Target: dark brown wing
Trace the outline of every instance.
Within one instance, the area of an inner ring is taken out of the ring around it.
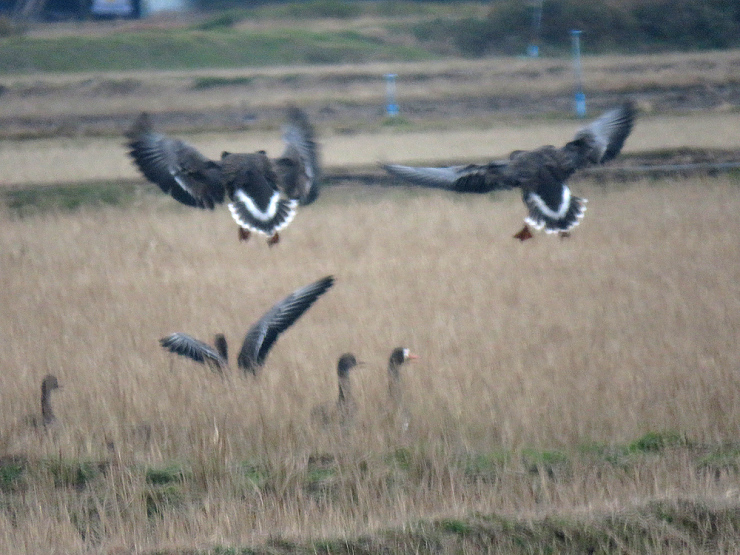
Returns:
[[[211,160],[187,143],[154,131],[148,113],[142,113],[127,133],[129,153],[137,167],[148,180],[159,186],[162,191],[169,194],[178,201],[190,206],[212,209],[216,203],[221,203],[224,199],[224,189],[221,183],[219,164]]]
[[[319,157],[319,150],[314,128],[305,112],[295,106],[289,106],[288,111],[288,122],[284,128],[283,137],[286,147],[281,157],[289,162],[289,168],[294,171],[289,181],[285,182],[285,193],[291,198],[298,199],[301,205],[307,205],[315,201],[319,193],[321,171]]]
[[[592,122],[578,131],[573,140],[564,146],[563,150],[574,157],[574,163],[578,169],[593,164],[602,164],[612,159],[618,155],[622,148],[633,127],[636,114],[636,107],[632,101],[626,101],[619,107],[608,111]]]
[[[392,164],[383,164],[382,166],[387,172],[400,178],[409,183],[430,188],[436,188],[463,193],[485,193],[497,190],[511,189],[512,185],[508,180],[504,171],[509,162],[495,161],[485,165],[474,165],[439,167],[416,167]]]
[[[238,365],[243,371],[255,374],[257,370],[264,362],[270,349],[280,334],[290,327],[296,320],[308,310],[313,303],[333,285],[334,281],[333,276],[328,276],[298,289],[276,304],[255,323],[246,334],[238,359]]]
[[[205,363],[220,372],[228,365],[228,360],[215,349],[209,345],[203,342],[198,340],[187,334],[177,332],[160,339],[161,346],[171,352],[183,356],[200,363]]]

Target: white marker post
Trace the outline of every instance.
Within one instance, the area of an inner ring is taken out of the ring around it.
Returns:
[[[387,99],[386,109],[388,117],[396,117],[399,113],[399,109],[395,99],[396,93],[396,80],[397,74],[389,73],[385,74]]]
[[[575,98],[575,112],[578,117],[585,117],[586,113],[586,102],[585,95],[583,91],[582,72],[581,67],[580,38],[581,30],[571,30],[573,49],[573,59],[576,85]]]

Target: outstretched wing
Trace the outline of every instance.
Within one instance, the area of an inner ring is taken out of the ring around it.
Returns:
[[[180,202],[189,206],[212,209],[216,203],[224,202],[224,188],[221,182],[219,164],[209,159],[193,147],[185,142],[154,131],[148,113],[142,113],[127,133],[129,153],[138,168],[147,179],[158,185],[163,192],[167,193]]]
[[[160,339],[161,346],[171,352],[191,359],[200,363],[204,363],[216,368],[220,371],[224,367],[228,365],[228,361],[220,355],[218,351],[209,345],[186,334],[177,332]]]
[[[305,112],[295,106],[289,106],[288,111],[288,122],[284,128],[283,139],[286,145],[282,157],[290,159],[297,159],[304,175],[301,181],[300,191],[291,196],[299,199],[301,205],[308,205],[318,198],[320,175],[319,148],[316,140],[314,128]]]
[[[508,163],[495,161],[485,165],[472,165],[441,167],[415,167],[392,164],[383,164],[382,166],[387,172],[415,185],[464,193],[486,193],[491,191],[512,188],[512,185],[503,172]]]
[[[238,366],[245,372],[256,374],[257,370],[263,363],[270,349],[280,334],[288,328],[324,293],[334,284],[334,276],[327,276],[313,283],[298,289],[276,304],[257,322],[253,325],[246,335],[238,359]]]
[[[592,164],[602,164],[612,159],[618,155],[622,148],[633,127],[636,114],[635,104],[631,101],[626,101],[619,107],[608,111],[592,122],[578,131],[573,140],[563,147],[564,151],[574,153],[577,158],[575,164],[578,169]]]

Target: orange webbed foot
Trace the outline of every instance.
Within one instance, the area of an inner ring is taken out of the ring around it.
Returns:
[[[512,237],[523,242],[524,241],[533,237],[533,235],[530,230],[529,227],[525,224],[523,228],[517,233]]]
[[[268,237],[267,243],[269,247],[273,247],[275,245],[279,243],[280,239],[279,235],[280,234],[276,233],[274,235],[269,238]]]

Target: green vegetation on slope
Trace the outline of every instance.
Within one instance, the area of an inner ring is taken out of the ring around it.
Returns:
[[[415,523],[405,528],[354,539],[316,542],[313,546],[303,546],[282,541],[280,546],[272,544],[264,550],[244,551],[251,553],[308,553],[331,554],[378,553],[412,553],[416,554],[447,553],[583,553],[600,554],[625,553],[720,552],[733,545],[733,539],[740,524],[740,509],[737,505],[678,499],[651,501],[625,511],[584,516],[548,516],[530,520],[496,515],[477,515],[459,519],[444,519]],[[208,553],[224,553],[229,552],[216,549]]]
[[[71,36],[43,39],[13,37],[0,40],[0,72],[24,72],[113,71],[143,69],[188,69],[221,67],[264,66],[276,64],[314,64],[356,62],[391,59],[418,60],[430,58],[430,54],[421,48],[391,45],[353,31],[315,32],[293,28],[255,32],[182,30],[115,34],[103,37],[87,36]]]
[[[132,184],[108,183],[93,183],[58,187],[35,187],[24,189],[14,189],[6,191],[2,197],[3,203],[11,213],[20,217],[57,210],[66,211],[72,211],[85,206],[130,206],[139,195],[148,192],[153,192],[152,188],[143,189],[139,186]]]
[[[332,64],[375,61],[412,61],[451,55],[475,57],[493,54],[523,54],[533,39],[533,6],[528,2],[505,0],[494,3],[486,13],[484,4],[469,2],[418,5],[412,2],[328,2],[287,3],[217,12],[189,26],[153,30],[123,31],[102,36],[60,36],[45,38],[23,36],[27,29],[19,27],[15,32],[7,20],[0,34],[0,72],[75,71],[220,68],[290,64]],[[562,55],[570,50],[570,30],[583,30],[584,53],[641,52],[737,47],[740,43],[740,4],[731,0],[658,0],[642,3],[616,3],[603,0],[588,3],[577,0],[553,0],[544,3],[538,43],[543,54]],[[360,16],[374,18],[367,24],[357,23]],[[255,21],[264,22],[258,29],[253,25]]]
[[[581,0],[549,0],[542,5],[541,27],[535,40],[533,29],[533,3],[516,0],[502,0],[493,4],[487,16],[452,20],[441,18],[432,21],[420,22],[414,29],[415,36],[423,42],[433,45],[443,40],[451,41],[460,53],[473,57],[489,54],[523,54],[529,44],[536,40],[543,55],[568,53],[571,46],[570,30],[581,30],[584,53],[619,52],[623,53],[730,48],[740,46],[740,4],[734,0],[660,0],[616,3],[608,0],[585,2]]]
[[[298,543],[276,536],[263,547],[238,548],[221,546],[201,553],[317,553],[336,554],[389,552],[396,553],[482,553],[486,552],[529,553],[571,552],[592,553],[675,551],[707,552],[731,545],[740,526],[740,506],[735,498],[721,502],[677,497],[649,501],[619,510],[575,513],[569,512],[529,519],[521,517],[479,513],[404,523],[403,527],[356,538],[328,539]],[[46,485],[89,500],[84,510],[73,509],[72,520],[80,530],[102,532],[102,522],[116,514],[116,503],[92,502],[97,494],[104,495],[106,475],[124,472],[112,484],[128,476],[141,492],[137,499],[148,520],[174,512],[190,510],[213,487],[237,488],[233,492],[245,498],[300,495],[328,505],[355,495],[363,481],[384,483],[391,491],[420,489],[429,478],[430,469],[437,467],[440,454],[418,449],[401,448],[373,459],[354,460],[326,453],[308,457],[304,466],[266,461],[230,466],[226,476],[209,472],[207,481],[197,478],[206,468],[198,468],[204,461],[195,461],[191,471],[178,464],[153,468],[131,466],[121,470],[107,462],[61,460],[55,457],[33,461],[20,457],[0,458],[0,488],[5,496],[5,506],[12,509],[29,489]],[[672,459],[687,460],[694,472],[719,479],[720,475],[737,475],[740,451],[736,445],[701,446],[692,444],[671,431],[650,432],[626,445],[584,446],[572,452],[536,451],[446,454],[447,472],[479,487],[494,487],[497,481],[517,479],[533,488],[560,487],[580,480],[583,473],[598,470],[603,479],[640,480],[649,467]]]

